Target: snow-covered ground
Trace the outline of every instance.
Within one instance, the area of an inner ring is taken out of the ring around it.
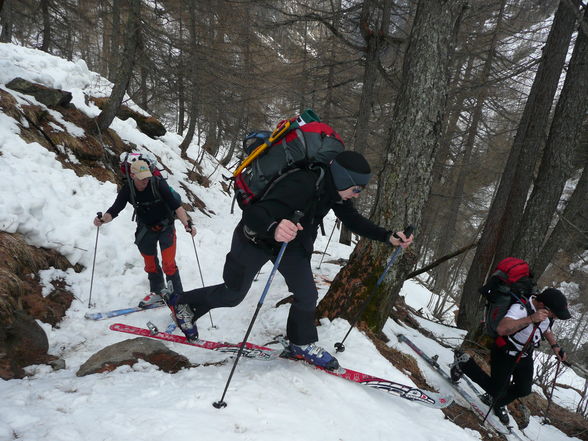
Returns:
[[[115,320],[143,327],[148,319],[163,328],[169,320],[165,309],[145,311],[122,318],[100,321],[86,320],[96,229],[91,223],[97,211],[105,211],[115,199],[116,185],[100,182],[90,176],[80,177],[62,167],[53,154],[35,143],[25,144],[13,119],[0,113],[0,168],[5,176],[0,187],[0,230],[24,234],[30,244],[56,249],[75,263],[82,263],[86,269],[79,274],[51,269],[40,274],[49,294],[50,280],[63,278],[77,297],[57,329],[41,323],[50,341],[50,353],[66,359],[66,370],[55,371],[44,365],[30,367],[27,379],[0,381],[0,440],[80,440],[91,441],[114,440],[150,441],[185,439],[229,441],[234,440],[387,440],[394,439],[462,441],[480,439],[477,432],[465,430],[445,419],[443,413],[317,371],[302,364],[281,360],[269,362],[241,359],[226,396],[227,408],[218,411],[211,404],[221,397],[233,360],[225,354],[170,344],[171,348],[202,365],[170,375],[145,362],[104,374],[76,377],[76,370],[95,352],[130,336],[107,330]],[[187,165],[180,159],[178,145],[182,138],[172,132],[155,141],[140,133],[132,121],[115,120],[112,127],[124,139],[158,155],[174,173],[168,180],[181,194],[180,180],[217,214],[209,217],[195,211],[191,214],[199,231],[195,241],[206,284],[219,283],[233,228],[238,220],[238,213],[230,215],[231,198],[220,190],[221,168],[214,173],[210,189],[187,182]],[[113,223],[100,227],[92,297],[97,312],[135,305],[149,288],[141,258],[133,242],[134,227],[129,206]],[[44,53],[7,44],[0,44],[0,87],[14,95],[20,103],[34,102],[33,98],[6,89],[4,85],[16,76],[72,92],[75,106],[94,117],[100,110],[84,101],[84,94],[108,95],[109,83],[87,69],[84,61],[68,62]],[[266,265],[242,305],[211,311],[216,328],[211,327],[208,315],[199,320],[201,337],[212,340],[241,341],[272,267]],[[342,365],[384,378],[412,385],[407,375],[390,364],[364,335],[354,329],[346,341],[346,351],[337,355]],[[261,344],[284,332],[289,305],[274,306],[289,293],[280,275],[276,276],[249,340]],[[430,354],[439,354],[441,364],[450,363],[452,352],[413,330],[390,320],[384,330],[395,348],[413,355],[395,336],[402,331]],[[202,286],[190,235],[178,231],[177,259],[185,289]],[[319,329],[319,344],[330,350],[342,338],[350,325],[346,320],[323,320]],[[554,441],[570,439],[556,429],[539,423],[535,417],[525,432],[529,439]],[[431,294],[415,282],[406,282],[403,292],[408,305],[425,310]],[[422,326],[457,346],[463,332],[420,319]],[[419,359],[419,364],[430,384],[442,392],[452,392],[451,388]],[[568,390],[557,390],[556,401],[573,408],[579,397]],[[324,262],[316,274],[331,280],[341,267]],[[328,253],[335,258],[348,256],[351,248],[331,242]],[[208,157],[203,164],[206,175],[213,172],[215,165]],[[581,380],[569,370],[561,377],[578,384]],[[328,236],[319,238],[315,249],[323,251]],[[195,144],[187,152],[194,158],[200,151]],[[328,217],[325,227],[329,233],[335,218]],[[82,129],[63,123],[72,134]],[[313,256],[313,267],[317,268],[321,255]],[[329,286],[319,281],[321,296]],[[224,361],[221,366],[203,364]]]

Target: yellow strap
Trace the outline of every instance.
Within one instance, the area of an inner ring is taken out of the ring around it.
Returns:
[[[269,144],[265,143],[262,144],[256,148],[245,159],[233,173],[233,177],[238,176],[245,168],[271,145],[275,141],[283,136],[289,128],[291,124],[290,121],[286,121],[282,126],[277,127],[269,138]]]

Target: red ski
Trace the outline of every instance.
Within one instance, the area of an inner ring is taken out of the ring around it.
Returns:
[[[332,375],[382,391],[430,407],[440,409],[449,406],[453,401],[453,396],[432,392],[384,379],[341,367],[335,371],[331,371],[312,364],[306,363],[317,369]],[[237,354],[242,343],[235,344],[223,342],[215,342],[204,340],[199,340],[193,343],[187,342],[184,336],[170,334],[163,332],[153,332],[148,329],[117,323],[110,326],[111,330],[177,343],[184,344],[200,348]],[[266,361],[281,358],[292,360],[299,360],[289,357],[287,351],[273,349],[246,342],[242,355],[243,357]]]
[[[204,340],[199,340],[195,342],[188,342],[185,336],[172,334],[161,332],[153,332],[148,329],[118,323],[110,325],[111,330],[172,342],[183,344],[200,348],[222,352],[231,353],[238,353],[241,343],[236,344],[223,342],[216,342]],[[242,354],[243,357],[261,360],[267,360],[279,358],[280,352],[247,342]]]

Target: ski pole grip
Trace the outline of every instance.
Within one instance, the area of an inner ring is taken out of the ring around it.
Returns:
[[[98,219],[102,219],[103,213],[101,212],[97,212],[97,217]]]
[[[302,211],[298,210],[296,210],[293,215],[291,219],[291,222],[295,223],[293,224],[298,224],[304,215],[304,214]]]
[[[414,231],[414,227],[413,225],[409,225],[407,226],[406,226],[403,232],[406,238],[410,237],[413,233]],[[396,233],[393,233],[393,237],[397,239],[401,239],[400,238]]]

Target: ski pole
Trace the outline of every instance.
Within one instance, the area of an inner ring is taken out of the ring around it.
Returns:
[[[365,311],[368,305],[373,298],[378,288],[384,279],[385,276],[392,265],[398,257],[403,247],[398,246],[391,256],[386,266],[369,295],[361,306],[359,311],[341,342],[337,342],[334,346],[337,352],[343,352],[345,349],[344,342],[354,327]],[[408,239],[415,229],[411,224],[404,229],[404,234]],[[394,237],[399,238],[394,232]]]
[[[338,222],[340,221],[336,220],[335,224],[334,224],[327,243],[325,249],[322,254],[320,262],[317,268],[318,269],[320,269],[321,266],[325,255],[329,245],[334,232],[335,228],[338,224]]]
[[[549,394],[547,407],[544,414],[543,424],[547,424],[549,423],[548,414],[552,401],[557,378],[559,374],[559,371],[561,366],[560,357],[556,356],[557,360],[556,370],[551,389],[551,393]],[[560,355],[560,356],[564,356],[562,355],[563,350],[560,350]]]
[[[507,392],[510,381],[510,379],[514,372],[523,355],[528,349],[533,340],[533,337],[541,322],[534,324],[532,332],[520,351],[518,353],[516,357],[513,365],[507,378],[506,384],[499,391],[493,398],[490,406],[482,422],[484,424],[490,413],[496,404],[499,398],[500,398]]]
[[[205,283],[204,282],[200,263],[197,251],[195,244],[194,238],[195,237],[191,236],[192,241],[195,254],[196,258],[202,285],[203,289],[205,287]],[[210,310],[209,312],[209,316],[212,328],[216,328],[216,327],[213,322],[212,316]],[[192,225],[193,225],[191,220],[188,220],[188,224],[192,229]]]
[[[95,264],[97,249],[98,238],[99,236],[100,225],[98,225],[97,228],[95,244],[95,248],[94,252],[92,269],[91,278],[90,290],[89,295],[88,308],[92,308],[91,299],[92,295],[93,283]],[[102,212],[97,212],[97,215],[98,219],[102,219]]]
[[[230,383],[238,362],[242,354],[248,338],[261,307],[269,290],[271,284],[276,273],[288,243],[283,241],[265,286],[254,313],[239,349],[220,400],[213,402],[213,406],[218,409],[224,408],[228,405],[224,400]],[[301,211],[296,210],[291,221],[296,225],[304,215]]]

